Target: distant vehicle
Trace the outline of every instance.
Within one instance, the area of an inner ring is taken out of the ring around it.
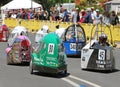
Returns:
[[[83,27],[82,27],[78,24],[73,24],[71,25],[67,28],[65,32],[62,36],[63,42],[65,48],[65,52],[67,56],[79,56],[80,58],[81,54],[81,50],[86,44],[86,37]]]
[[[102,29],[98,29],[98,23],[96,26],[96,30],[94,36],[94,38],[90,40],[90,41],[87,45],[82,48],[81,53],[81,68],[84,69],[100,70],[111,70],[111,71],[115,69],[115,59],[113,54],[113,50],[114,50],[111,44],[112,40],[112,38],[111,29],[110,31],[111,37],[111,41],[108,42],[108,38],[106,33],[105,35],[104,29],[100,28]],[[92,29],[91,34],[92,36],[92,33],[93,29]]]
[[[32,54],[32,58],[31,60],[29,70],[30,68],[30,73],[33,74],[35,70],[39,70],[37,71],[47,73],[57,74],[62,73],[66,74],[67,73],[67,69],[66,56],[64,52],[64,47],[61,40],[58,36],[58,35],[54,33],[50,33],[48,34],[42,38],[42,39],[39,43],[38,48],[37,46],[35,50]]]
[[[31,52],[32,46],[31,48],[31,43],[28,37],[23,35],[22,36],[20,35],[16,37],[13,42],[11,46],[9,46],[6,48],[7,60],[6,59],[8,65],[9,64],[17,64],[25,62],[28,62],[29,63],[31,59]]]
[[[3,24],[1,25],[0,26],[0,42],[7,42],[9,37],[9,32],[10,34],[9,29],[7,26],[8,25]]]
[[[26,28],[22,26],[16,26],[12,31],[10,34],[8,41],[8,46],[11,46],[13,44],[14,40],[17,36],[22,35],[28,36],[28,32]]]
[[[35,42],[38,43],[44,36],[48,34],[48,29],[49,29],[47,25],[45,25],[42,27],[43,28],[39,30],[36,34],[35,38]]]

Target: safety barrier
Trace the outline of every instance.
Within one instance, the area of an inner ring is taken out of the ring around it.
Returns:
[[[8,26],[12,29],[16,26],[20,24],[25,27],[30,31],[33,32],[33,31],[35,32],[42,28],[42,26],[46,24],[48,27],[49,25],[49,29],[51,32],[55,31],[56,28],[55,27],[56,25],[60,25],[60,27],[66,28],[72,24],[71,22],[62,22],[48,21],[31,20],[14,19],[9,19],[11,18],[7,19],[4,20],[7,26]],[[110,41],[114,42],[112,43],[119,42],[120,42],[120,25],[114,26],[110,25],[110,26],[101,25],[103,26],[99,25],[98,28],[106,32],[109,40]],[[84,24],[86,23],[80,25],[84,28],[86,36],[87,36],[87,39],[91,37],[91,31],[93,28],[92,38],[96,28],[96,26],[92,24]],[[111,29],[111,33],[110,31]],[[112,40],[111,38],[112,36]]]

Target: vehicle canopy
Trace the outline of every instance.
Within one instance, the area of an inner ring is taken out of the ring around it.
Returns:
[[[28,36],[28,34],[26,33],[28,33],[26,28],[22,26],[16,26],[11,33],[9,38],[8,41],[8,45],[11,45],[16,37],[20,35],[24,35]]]
[[[6,48],[6,53],[7,53],[11,50],[14,45],[14,43],[16,43],[20,46],[22,47],[26,47],[31,46],[31,43],[28,37],[23,35],[24,36],[20,36],[20,35],[16,37],[10,47]]]
[[[16,34],[20,35],[23,31],[24,32],[26,36],[27,34],[27,29],[25,27],[21,26],[16,26],[11,33],[14,34],[18,33]]]
[[[52,32],[53,33],[50,33],[43,37],[41,41],[38,43],[40,43],[36,50],[35,51],[32,55],[33,63],[37,65],[47,66],[48,67],[52,67],[56,68],[62,66],[63,64],[64,66],[66,62],[65,61],[66,55],[65,57],[63,45],[61,40],[58,35]]]
[[[75,42],[77,40],[79,42],[86,42],[86,37],[83,27],[78,24],[73,24],[71,25],[66,29],[64,37],[65,40],[63,41],[70,41],[71,42],[72,41],[73,43],[73,38]]]

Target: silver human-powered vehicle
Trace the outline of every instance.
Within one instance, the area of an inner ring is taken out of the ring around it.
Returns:
[[[82,48],[81,53],[81,69],[85,69],[89,70],[87,69],[96,70],[106,70],[110,71],[109,70],[111,71],[115,69],[115,59],[113,54],[113,50],[114,50],[111,44],[112,41],[112,35],[110,28],[109,27],[110,35],[111,37],[108,37],[111,38],[111,39],[108,40],[108,39],[107,33],[106,35],[104,31],[106,29],[98,28],[98,24],[96,24],[96,28],[94,36],[94,38],[90,40],[90,41],[87,45]],[[91,31],[91,37],[92,35],[92,34],[94,27],[93,27]]]

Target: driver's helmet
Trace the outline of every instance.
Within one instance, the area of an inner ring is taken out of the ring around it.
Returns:
[[[107,35],[105,34],[101,34],[99,37],[99,43],[106,43],[107,39]]]

